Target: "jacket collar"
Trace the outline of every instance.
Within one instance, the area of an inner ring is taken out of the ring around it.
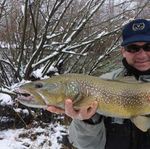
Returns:
[[[146,77],[147,75],[150,80],[150,70],[144,71],[140,71],[128,64],[125,58],[123,58],[122,62],[126,70],[127,71],[123,74],[126,76],[133,76],[131,75],[135,76],[135,77],[138,81],[139,79],[144,77],[145,79],[145,75]]]

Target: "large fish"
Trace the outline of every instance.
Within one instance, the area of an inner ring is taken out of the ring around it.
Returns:
[[[64,108],[64,101],[69,98],[73,100],[74,106],[76,109],[84,107],[89,107],[95,100],[99,102],[97,112],[103,115],[113,117],[124,118],[131,119],[136,126],[143,131],[147,131],[150,127],[150,119],[146,115],[150,115],[150,83],[133,83],[117,81],[108,80],[104,80],[97,77],[87,75],[79,74],[66,74],[64,75],[55,76],[51,78],[33,82],[23,85],[15,92],[19,93],[17,98],[19,102],[25,105],[30,107],[41,108],[45,108],[49,105],[53,105]]]

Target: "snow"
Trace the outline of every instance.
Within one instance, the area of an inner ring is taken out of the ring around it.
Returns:
[[[33,68],[42,63],[43,63],[49,59],[50,59],[55,56],[59,54],[60,53],[56,51],[51,54],[45,57],[44,59],[40,60],[36,63],[32,65]],[[57,49],[56,48],[56,50],[57,50]]]
[[[0,147],[3,149],[25,149],[29,148],[36,149],[60,149],[62,145],[62,144],[58,142],[61,141],[62,137],[62,136],[67,134],[66,129],[65,127],[57,123],[58,124],[50,124],[48,127],[44,128],[39,127],[35,128],[25,129],[26,128],[17,129],[13,129],[5,130],[1,131],[0,136]]]
[[[4,105],[2,106],[9,105],[13,105],[13,102],[10,96],[6,94],[0,93],[0,105]]]
[[[97,35],[97,37],[98,39],[102,37],[103,35],[107,33],[108,32],[103,31]]]
[[[62,147],[62,143],[61,143],[63,136],[67,135],[68,133],[68,126],[65,126],[58,123],[60,122],[50,123],[45,123],[44,127],[40,125],[37,128],[36,123],[39,123],[37,122],[33,122],[36,124],[32,126],[28,126],[31,128],[12,129],[4,130],[0,131],[0,148],[5,149],[48,149],[61,149]],[[10,96],[2,93],[0,93],[0,105],[12,105],[13,102]],[[29,114],[27,109],[16,108],[16,110],[14,107],[14,111],[18,113],[22,113],[22,112],[27,115]],[[0,118],[1,122],[6,122],[11,120],[11,119],[5,116],[1,116]],[[41,123],[44,124],[44,123],[45,122]]]
[[[39,78],[43,79],[42,75],[43,75],[42,71],[43,73],[43,68],[45,67],[42,67],[32,72],[32,74],[35,78]],[[54,72],[58,72],[58,69],[56,67],[50,66],[48,70],[46,71],[48,72],[53,71]],[[45,76],[44,79],[48,77],[46,76]]]
[[[46,123],[42,122],[42,124],[36,121],[34,123],[33,121],[30,127],[30,125],[25,128],[17,129],[13,129],[1,130],[0,133],[0,148],[5,149],[50,149],[61,149],[62,147],[62,142],[63,136],[69,135],[68,134],[68,126],[62,125],[58,123],[60,122],[57,120],[58,122]],[[6,94],[2,93],[0,93],[0,105],[4,106],[7,105],[11,105],[14,103],[13,102],[10,96]],[[30,114],[29,113],[27,109],[15,108],[13,108],[15,112],[19,113],[23,113],[26,115]],[[0,116],[0,122],[5,122],[11,121],[11,118],[9,118],[5,116]],[[61,119],[65,118],[63,117],[65,116],[61,116]]]
[[[27,115],[29,115],[29,111],[26,109],[17,108],[15,109],[14,107],[14,111],[18,113],[22,113],[21,112]]]
[[[42,122],[42,127],[40,123],[37,128],[37,125],[29,126],[31,128],[11,129],[5,130],[1,130],[0,135],[0,148],[5,149],[52,149],[61,149],[62,147],[62,142],[63,136],[69,135],[68,134],[68,126],[63,125],[59,124],[59,120],[58,122],[46,123]],[[9,105],[7,106],[13,105],[14,102],[13,101],[9,95],[4,93],[0,93],[0,105],[2,106],[4,106]],[[17,108],[13,108],[16,113],[24,113],[25,115],[29,115],[29,111],[26,109]],[[5,116],[0,116],[0,121],[1,123],[6,122],[4,123],[15,120]],[[36,77],[40,77],[41,79],[43,68],[39,69],[37,69],[37,70],[33,72]],[[12,90],[25,83],[30,82],[24,80],[18,84],[15,84],[11,86],[11,90]],[[54,71],[57,72],[58,70],[54,67],[53,66],[49,68],[50,71]],[[0,89],[4,92],[6,92],[10,93],[12,92],[6,89],[2,88]],[[39,123],[35,121],[34,123]],[[44,123],[44,128],[43,126]]]
[[[53,149],[60,149],[62,148],[63,140],[62,142],[63,136],[69,135],[68,134],[68,126],[65,126],[58,123],[60,122],[54,123],[55,122],[51,123],[47,123],[44,127],[40,125],[38,126],[40,127],[30,126],[30,128],[13,129],[1,130],[3,128],[0,128],[0,148],[5,149]],[[14,88],[16,88],[25,83],[30,82],[30,81],[23,80],[17,84],[13,84],[9,89],[0,87],[1,92],[3,93],[0,93],[0,105],[3,106],[12,106],[14,103],[10,95],[4,93],[9,93],[11,94]],[[39,69],[38,69],[33,72],[33,75],[38,78],[44,79],[45,77],[42,78],[42,75],[43,67]],[[3,123],[8,123],[15,120],[3,115],[1,116],[0,117],[0,122]],[[26,109],[17,108],[13,108],[13,110],[17,113],[24,113],[24,115],[29,115],[29,111]],[[53,71],[57,73],[58,71],[56,67],[51,66],[48,71]],[[55,52],[54,55],[58,54],[58,52]],[[50,55],[50,57],[53,57],[53,55]]]
[[[21,11],[24,16],[25,10],[25,5],[21,5]]]
[[[0,47],[3,48],[7,48],[8,44],[5,42],[0,41]]]

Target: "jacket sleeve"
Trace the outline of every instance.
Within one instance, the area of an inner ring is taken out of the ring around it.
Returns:
[[[105,128],[103,120],[98,124],[94,125],[92,125],[88,124],[83,121],[77,120],[73,120],[70,126],[69,131],[69,139],[70,143],[78,149],[104,149],[105,147],[106,139],[106,135]]]

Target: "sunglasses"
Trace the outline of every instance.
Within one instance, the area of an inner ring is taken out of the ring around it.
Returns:
[[[141,46],[133,44],[129,45],[128,45],[124,47],[127,52],[134,53],[138,52],[142,49],[147,52],[150,52],[150,43],[147,43]]]

